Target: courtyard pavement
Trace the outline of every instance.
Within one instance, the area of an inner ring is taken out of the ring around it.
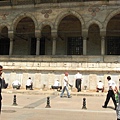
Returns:
[[[72,98],[67,98],[66,94],[65,92],[65,96],[62,98],[60,98],[60,93],[62,92],[58,92],[53,90],[41,91],[43,90],[27,90],[23,89],[19,90],[7,89],[3,89],[2,92],[2,98],[3,96],[2,105],[2,111],[0,116],[1,118],[1,120],[102,120],[100,119],[107,120],[116,120],[116,112],[114,109],[114,105],[111,99],[108,105],[108,108],[102,108],[102,104],[103,105],[106,98],[106,94],[108,93],[98,93],[89,91],[75,92],[71,92]],[[87,104],[83,105],[83,98],[87,99],[86,100],[86,103]],[[46,108],[48,105],[47,97],[51,98],[50,99],[48,108]],[[16,100],[15,102],[14,95],[16,95]],[[82,109],[83,107],[85,108],[86,106],[86,109]],[[17,105],[13,104],[16,103]]]

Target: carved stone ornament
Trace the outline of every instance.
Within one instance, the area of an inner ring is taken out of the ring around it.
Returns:
[[[45,18],[49,18],[49,14],[53,13],[52,12],[52,10],[50,9],[48,10],[42,10],[41,13],[45,15],[44,16]]]

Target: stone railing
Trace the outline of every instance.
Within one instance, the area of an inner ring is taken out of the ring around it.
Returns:
[[[4,69],[27,69],[27,70],[32,68],[34,70],[56,70],[57,67],[58,69],[59,70],[65,70],[69,68],[69,70],[76,70],[78,68],[82,71],[113,71],[117,72],[120,71],[120,57],[118,56],[69,56],[66,55],[62,56],[0,56],[0,64],[7,67],[4,67]]]
[[[1,1],[0,2],[0,6],[8,6],[21,5],[28,5],[33,4],[34,5],[38,4],[51,3],[64,3],[67,2],[65,3],[70,2],[68,3],[73,2],[90,2],[97,1],[95,2],[99,1],[104,2],[108,2],[115,1],[115,2],[118,0],[3,0]]]

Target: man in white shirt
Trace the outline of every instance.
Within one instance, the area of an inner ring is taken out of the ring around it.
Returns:
[[[68,98],[71,98],[68,88],[69,83],[68,74],[66,71],[64,78],[64,85],[61,95],[60,93],[60,97],[62,97],[66,89],[67,93]]]
[[[33,91],[33,83],[31,79],[31,77],[29,77],[26,84],[26,91],[29,87],[31,91],[32,89]]]
[[[12,85],[14,90],[15,87],[16,89],[20,89],[21,85],[19,81],[18,80],[14,80],[16,81],[13,81]]]
[[[61,91],[62,87],[63,86],[60,86],[59,80],[56,80],[53,86],[50,87],[53,89],[57,89],[57,91]]]
[[[108,92],[105,103],[104,104],[102,107],[105,108],[107,108],[108,103],[110,99],[111,98],[112,98],[115,108],[116,111],[117,104],[115,98],[115,96],[114,91],[118,91],[116,85],[116,84],[113,80],[112,81],[110,76],[109,75],[107,78],[108,82],[108,86],[109,88]]]
[[[96,86],[97,91],[96,92],[102,91],[103,93],[104,89],[104,85],[101,80],[97,83],[97,88]]]
[[[81,90],[82,77],[82,74],[80,74],[79,70],[75,76],[75,78],[76,82],[75,80],[75,85],[77,89],[77,92],[80,92]]]

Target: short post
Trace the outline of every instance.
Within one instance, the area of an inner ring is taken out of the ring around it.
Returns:
[[[13,105],[16,105],[14,106],[18,105],[16,102],[16,95],[14,95],[13,101]]]
[[[46,108],[51,108],[50,103],[50,97],[47,97],[47,103]]]
[[[86,106],[86,98],[83,98],[83,104],[82,109],[87,109]]]

